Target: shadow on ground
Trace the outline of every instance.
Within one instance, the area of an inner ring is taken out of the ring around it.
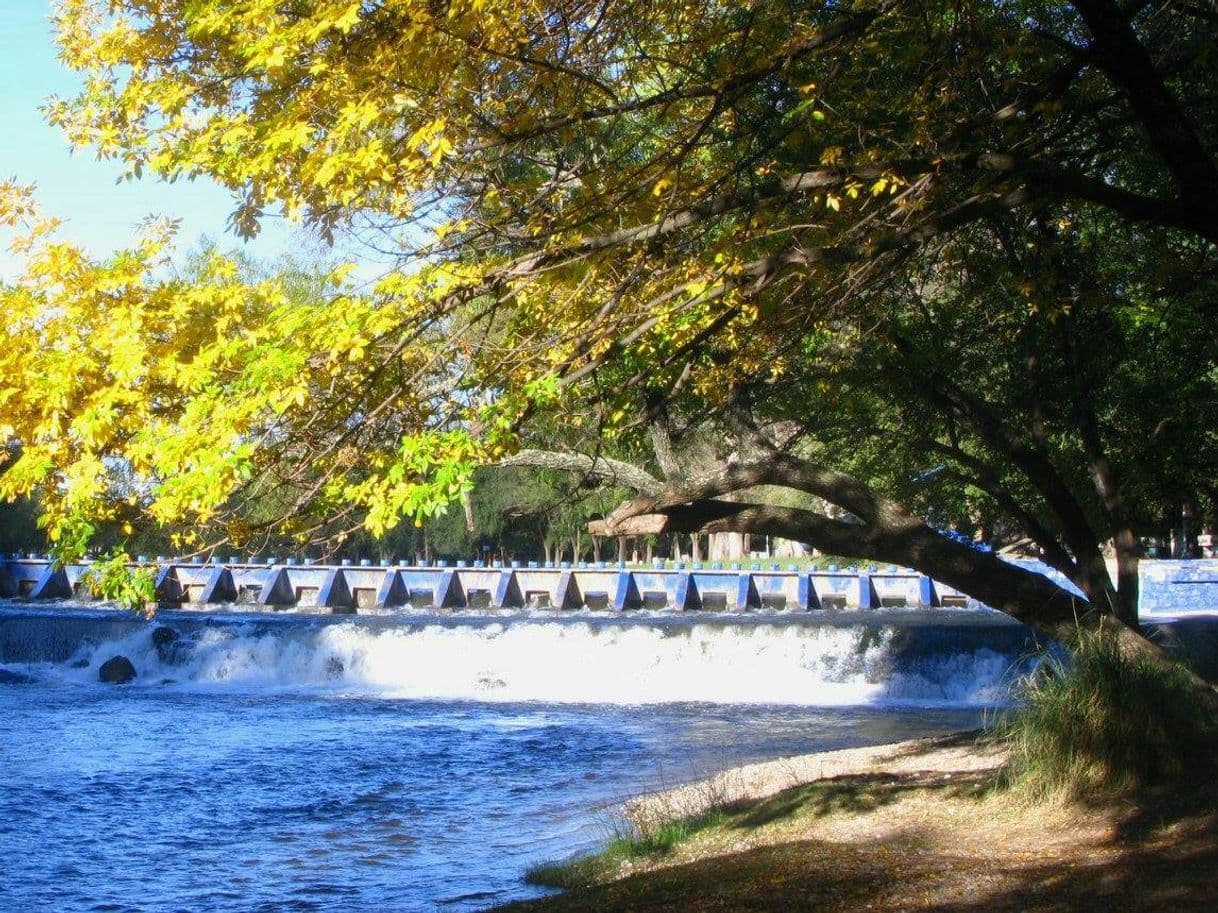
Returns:
[[[938,913],[1066,913],[1112,911],[1124,913],[1211,913],[1218,908],[1218,819],[1215,789],[1205,788],[1184,798],[1174,793],[1151,794],[1140,802],[1082,812],[1107,815],[1113,824],[1111,839],[1096,844],[1057,839],[1051,849],[1011,850],[978,851],[965,830],[957,835],[959,854],[931,848],[918,823],[884,839],[846,843],[805,840],[745,850],[630,876],[614,883],[502,908],[517,913],[611,913],[617,911],[816,911],[820,913],[894,913],[917,910]],[[799,816],[866,813],[918,792],[937,800],[970,802],[989,789],[988,781],[979,776],[945,779],[932,775],[887,776],[847,776],[792,789],[768,799],[733,807],[723,829],[742,832]]]
[[[908,774],[904,775],[847,775],[792,788],[764,800],[727,806],[729,826],[741,830],[752,830],[773,823],[810,815],[821,818],[839,814],[863,814],[894,803],[916,793],[944,798],[961,799],[976,797],[988,785],[989,777],[985,774],[958,776],[948,780],[935,775]]]

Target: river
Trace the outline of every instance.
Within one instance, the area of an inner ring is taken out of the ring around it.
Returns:
[[[613,804],[636,793],[689,780],[748,761],[976,727],[988,709],[1005,700],[1010,679],[1028,666],[1028,649],[1023,629],[962,613],[945,626],[879,619],[864,625],[757,620],[421,617],[346,619],[168,613],[154,625],[68,603],[35,610],[17,603],[0,606],[0,789],[0,911],[467,911],[538,893],[520,878],[527,866],[593,848],[614,832]],[[123,687],[98,683],[97,667],[116,653],[130,657],[140,675]],[[152,635],[157,624],[173,628],[178,639],[157,648]]]

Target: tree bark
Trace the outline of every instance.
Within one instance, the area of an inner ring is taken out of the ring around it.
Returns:
[[[646,471],[626,462],[604,457],[571,452],[525,449],[502,459],[496,465],[506,467],[518,466],[576,472],[612,485],[616,485],[642,493],[658,493],[664,489],[664,484]]]
[[[1095,612],[1090,603],[1073,595],[1041,574],[1025,570],[986,553],[946,537],[913,518],[891,517],[881,524],[849,523],[800,509],[711,499],[663,507],[662,513],[617,516],[615,529],[665,533],[693,531],[763,533],[799,541],[831,553],[912,567],[1054,637],[1061,636],[1063,628]]]
[[[461,496],[461,500],[465,518],[467,531],[472,534],[476,532],[476,526],[471,496],[469,492],[463,492]]]
[[[1039,572],[1026,570],[966,544],[948,538],[917,520],[890,516],[881,525],[840,522],[802,509],[714,500],[665,507],[663,515],[618,516],[617,528],[630,529],[636,520],[650,531],[729,531],[763,533],[793,539],[839,555],[886,562],[914,568],[1005,613],[1055,641],[1070,643],[1079,632],[1115,632],[1124,651],[1161,666],[1179,666],[1161,648],[1113,615],[1072,594]],[[1190,672],[1195,690],[1212,710],[1218,711],[1218,692],[1211,684]]]
[[[1073,556],[1076,571],[1072,579],[1092,601],[1116,606],[1116,590],[1103,557],[1099,540],[1082,506],[1049,459],[1044,454],[1011,431],[994,413],[990,405],[950,384],[941,381],[939,394],[944,402],[960,420],[972,427],[991,449],[1009,460],[1035,488],[1056,518],[1064,541]]]

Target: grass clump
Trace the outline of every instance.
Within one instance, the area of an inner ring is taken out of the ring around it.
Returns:
[[[527,868],[523,879],[526,884],[543,887],[572,890],[591,886],[610,878],[627,858],[620,855],[615,841],[602,851],[594,855],[580,857],[566,861],[544,863]]]
[[[598,853],[558,863],[547,863],[532,867],[525,873],[524,880],[530,884],[567,890],[590,886],[613,878],[624,863],[655,859],[671,854],[677,847],[699,833],[721,825],[727,820],[727,813],[721,809],[713,809],[696,816],[660,822],[640,832],[636,825],[625,824],[619,825],[616,836]]]
[[[1081,633],[1069,658],[1049,657],[1023,685],[1023,705],[999,721],[995,734],[1010,746],[1010,763],[1004,774],[1004,784],[1033,801],[1121,795],[1166,782],[1210,763],[1215,742],[1215,720],[1196,692],[1187,669],[1159,664],[1123,652],[1115,635]]]

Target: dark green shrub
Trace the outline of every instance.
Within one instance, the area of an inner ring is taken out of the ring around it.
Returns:
[[[1049,657],[1022,687],[1022,706],[999,721],[996,734],[1009,745],[1011,757],[1006,776],[1009,785],[1033,800],[1063,797],[1073,799],[1096,795],[1112,796],[1168,781],[1211,764],[1215,745],[1215,720],[1197,695],[1187,670],[1125,655],[1114,636],[1081,634],[1071,657]]]

